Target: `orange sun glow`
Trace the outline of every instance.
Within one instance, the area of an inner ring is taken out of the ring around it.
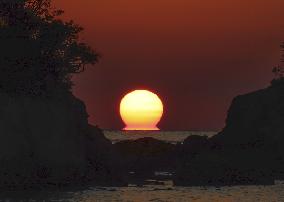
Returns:
[[[160,98],[155,94],[147,90],[135,90],[125,95],[120,104],[120,114],[122,119],[126,126],[123,130],[159,130],[157,126],[163,114],[163,104]]]

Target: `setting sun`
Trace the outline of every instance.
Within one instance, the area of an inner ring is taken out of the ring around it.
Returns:
[[[163,114],[163,104],[160,98],[155,94],[147,90],[136,90],[129,93],[121,100],[120,107],[120,114],[122,119],[126,125],[125,130],[159,130],[157,126]]]

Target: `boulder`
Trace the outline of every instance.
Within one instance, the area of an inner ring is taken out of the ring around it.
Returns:
[[[134,172],[138,178],[139,175],[143,177],[152,176],[155,171],[166,171],[173,170],[175,163],[175,145],[161,141],[154,138],[149,137],[145,137],[137,140],[128,140],[119,142],[114,145],[117,153],[119,154],[121,159],[124,161],[125,167],[129,172]]]
[[[127,186],[126,178],[127,172],[125,169],[124,165],[121,160],[110,140],[105,137],[103,132],[100,128],[90,125],[89,126],[89,130],[86,136],[85,147],[87,151],[87,155],[88,167],[86,175],[86,180],[94,185],[107,186]]]

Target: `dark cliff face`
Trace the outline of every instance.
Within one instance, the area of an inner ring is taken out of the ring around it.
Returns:
[[[15,186],[29,184],[52,183],[59,183],[66,184],[85,179],[92,180],[97,178],[95,177],[102,174],[102,170],[106,170],[111,166],[108,159],[111,151],[110,147],[111,143],[107,141],[99,129],[96,129],[88,124],[88,117],[84,103],[76,98],[70,93],[61,94],[43,98],[39,97],[15,96],[10,96],[0,92],[0,161],[1,165],[0,172],[0,185]],[[94,171],[91,174],[90,170]]]
[[[127,170],[125,169],[125,165],[121,160],[125,157],[120,157],[117,153],[115,149],[110,140],[106,139],[104,135],[102,130],[96,127],[89,125],[89,129],[86,137],[85,146],[87,154],[87,158],[88,166],[87,172],[85,176],[86,181],[90,182],[94,185],[107,186],[123,186],[128,185],[125,178],[127,174]]]
[[[238,154],[234,156],[237,163],[245,167],[245,165],[249,165],[256,170],[264,170],[265,173],[276,179],[283,178],[284,168],[284,150],[283,146],[284,142],[284,82],[276,82],[268,88],[237,97],[233,101],[228,113],[226,124],[226,126],[222,132],[216,136],[217,142],[221,142],[224,146],[224,152],[238,152]]]
[[[175,185],[223,185],[246,184],[271,184],[276,179],[283,179],[284,167],[284,150],[283,146],[284,142],[284,86],[283,82],[276,82],[268,88],[244,95],[238,96],[234,99],[229,110],[226,122],[226,126],[220,133],[213,137],[203,141],[203,150],[199,147],[194,149],[194,141],[187,139],[187,144],[183,146],[183,153],[194,152],[196,155],[188,155],[181,159],[175,180]]]
[[[232,144],[235,140],[238,144],[238,142],[260,141],[275,141],[275,142],[284,140],[284,87],[281,85],[273,85],[268,88],[244,95],[236,97],[233,101],[231,106],[229,110],[225,128],[218,136],[225,141],[232,142]]]
[[[85,150],[83,146],[83,134],[87,126],[87,116],[84,105],[77,99],[70,94],[62,96],[46,98],[12,97],[2,93],[0,96],[0,111],[0,156],[1,166],[2,173],[9,173],[13,174],[26,176],[29,172],[32,176],[36,173],[43,178],[48,177],[53,177],[59,179],[71,174],[82,175],[86,169]]]

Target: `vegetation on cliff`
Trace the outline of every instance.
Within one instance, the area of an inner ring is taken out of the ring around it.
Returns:
[[[0,60],[0,89],[10,94],[39,95],[45,95],[59,89],[64,90],[70,90],[72,85],[71,78],[73,74],[82,72],[87,64],[95,64],[98,59],[98,54],[92,50],[92,48],[86,44],[79,41],[79,34],[83,29],[72,21],[64,22],[58,18],[63,14],[63,10],[56,10],[51,8],[51,0],[0,0]]]

